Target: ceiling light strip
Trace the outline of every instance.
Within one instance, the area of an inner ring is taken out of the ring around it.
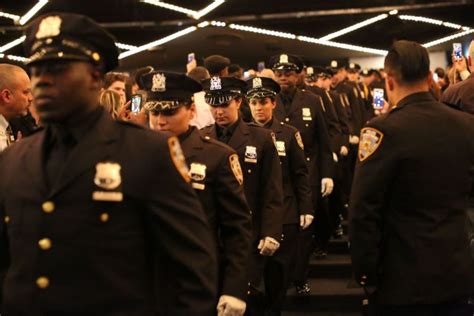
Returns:
[[[0,47],[0,53],[2,53],[20,44],[25,40],[26,36],[23,36],[15,40]]]
[[[24,15],[23,15],[19,21],[20,24],[23,25],[27,23],[36,13],[48,3],[48,0],[40,0]]]
[[[119,59],[122,59],[138,53],[146,50],[166,43],[183,36],[188,34],[198,29],[196,26],[192,26],[170,35],[160,39],[141,46],[137,47],[126,52],[124,52],[119,55]]]
[[[422,45],[426,48],[429,48],[433,46],[447,42],[457,38],[462,37],[466,35],[474,33],[474,29],[470,29],[468,30],[447,36],[430,42]]]
[[[214,10],[225,2],[225,0],[216,0],[203,9],[197,12],[197,14],[192,16],[196,19],[199,19],[206,15],[212,11]]]
[[[9,55],[1,53],[0,54],[0,58],[5,58],[14,61],[24,62],[28,62],[29,60],[29,59],[24,57],[13,55]]]
[[[456,29],[462,29],[467,30],[471,28],[458,24],[444,21],[420,16],[404,15],[399,15],[399,19],[410,21],[427,23],[446,27]]]
[[[388,53],[388,51],[359,46],[355,45],[336,42],[323,40],[311,37],[303,36],[298,36],[297,39],[304,42],[312,43],[321,45],[350,50],[367,53],[384,56]]]
[[[235,24],[231,24],[230,23],[229,28],[237,30],[250,32],[267,35],[291,39],[296,39],[296,35],[294,34],[270,30],[258,28],[256,27],[246,26]]]
[[[121,43],[117,43],[119,42],[115,43],[118,48],[125,50],[129,50],[136,49],[137,47],[137,46]]]
[[[320,40],[330,40],[343,35],[364,27],[382,20],[386,19],[388,16],[388,14],[381,14],[377,16],[358,23],[346,28],[340,30],[336,32],[332,33],[320,38]]]
[[[188,15],[191,16],[197,15],[198,13],[197,11],[188,9],[186,8],[171,4],[157,0],[142,0],[142,2],[160,7],[177,12],[183,13]]]
[[[20,20],[21,17],[17,15],[7,13],[3,12],[0,12],[0,17],[2,17],[10,19],[16,22],[16,21]]]

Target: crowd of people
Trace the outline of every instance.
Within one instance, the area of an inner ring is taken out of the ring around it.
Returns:
[[[327,66],[312,65],[302,57],[285,52],[271,57],[267,69],[246,72],[221,54],[206,57],[202,66],[191,62],[183,74],[146,66],[129,73],[113,72],[119,61],[114,39],[91,19],[67,12],[40,16],[25,28],[25,49],[29,57],[28,72],[17,66],[0,63],[0,178],[0,307],[5,315],[280,315],[288,288],[294,287],[299,296],[312,292],[307,280],[311,257],[323,260],[328,254],[329,240],[343,237],[342,219],[350,219],[350,245],[356,281],[366,290],[373,315],[471,315],[474,281],[472,211],[472,175],[474,164],[474,66],[472,58],[454,59],[450,70],[437,69],[432,76],[427,50],[415,42],[397,41],[388,52],[383,69],[362,69],[358,64],[333,61]],[[382,106],[374,108],[374,89],[384,90]],[[468,52],[474,57],[474,41]]]

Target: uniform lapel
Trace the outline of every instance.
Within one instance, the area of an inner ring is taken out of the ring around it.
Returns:
[[[197,129],[193,128],[193,130],[181,143],[182,149],[187,160],[189,165],[189,161],[193,161],[194,157],[196,156],[199,150],[202,150],[203,146],[201,137]]]
[[[245,122],[240,119],[240,121],[231,138],[229,141],[228,145],[234,149],[234,150],[238,151],[239,148],[247,143],[248,134],[250,133],[249,128]]]
[[[38,189],[43,191],[42,194],[46,193],[48,187],[47,180],[44,167],[44,146],[45,140],[46,130],[39,132],[38,138],[34,142],[30,142],[28,148],[22,157],[23,161],[22,165],[24,165],[27,173],[30,175],[29,178],[33,182]],[[29,139],[30,141],[33,139]]]
[[[51,197],[59,193],[78,177],[85,172],[96,165],[99,162],[107,161],[111,154],[112,145],[114,145],[120,136],[119,132],[114,124],[116,124],[107,112],[105,110],[95,125],[71,152],[66,162],[61,175],[56,183],[52,184]]]
[[[297,89],[293,98],[288,114],[288,116],[291,116],[291,114],[299,110],[299,109],[303,102],[303,94],[300,89]]]

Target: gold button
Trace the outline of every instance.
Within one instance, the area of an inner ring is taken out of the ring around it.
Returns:
[[[209,136],[205,136],[206,141],[207,140],[210,140],[210,137]]]
[[[248,173],[251,173],[252,172],[251,169],[248,169]]]
[[[100,220],[103,222],[107,222],[109,219],[109,214],[107,213],[102,213],[100,216]]]
[[[48,238],[44,238],[38,241],[38,246],[39,244],[40,249],[45,250],[49,250],[51,248],[52,244],[51,240]]]
[[[57,56],[58,54],[58,57],[63,57],[64,55],[64,53],[62,52],[58,52]]]
[[[308,161],[310,161],[310,158],[308,157],[305,159]]]
[[[308,125],[310,124],[305,124],[306,127],[310,126]]]
[[[100,53],[94,52],[92,55],[92,59],[95,61],[99,61],[101,58],[99,54]]]
[[[4,221],[7,225],[10,221],[10,217],[9,216],[5,216]]]
[[[289,118],[285,118],[285,121],[288,122],[291,120]]]
[[[55,210],[55,206],[53,202],[49,201],[42,203],[42,210],[46,213],[51,213]]]
[[[49,285],[50,282],[48,278],[46,277],[39,277],[36,281],[37,286],[42,289],[46,289]]]

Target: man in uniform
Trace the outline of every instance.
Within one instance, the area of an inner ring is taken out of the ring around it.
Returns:
[[[298,76],[303,67],[302,60],[293,55],[283,54],[277,56],[273,56],[270,63],[275,73],[276,80],[282,89],[276,99],[276,107],[274,111],[274,117],[283,122],[290,124],[299,130],[303,140],[306,158],[309,171],[313,198],[313,204],[316,209],[316,231],[318,239],[328,240],[331,232],[326,220],[322,219],[327,216],[326,209],[322,206],[323,198],[331,194],[334,185],[332,179],[334,162],[326,123],[319,97],[310,92],[301,90],[296,87]],[[312,228],[300,233],[298,260],[295,275],[295,284],[299,293],[304,294],[310,291],[307,279],[310,255],[313,249]]]
[[[246,305],[244,301],[246,296],[247,288],[247,264],[250,251],[251,233],[251,219],[243,190],[243,176],[238,157],[234,150],[222,143],[208,137],[202,137],[196,127],[190,125],[191,120],[196,114],[196,107],[192,100],[193,94],[202,90],[201,84],[183,74],[155,71],[145,75],[140,79],[148,93],[145,109],[149,111],[149,122],[152,129],[171,133],[179,138],[188,165],[192,185],[200,200],[209,220],[212,231],[217,242],[219,262],[219,290],[218,315],[243,315]]]
[[[416,42],[399,41],[394,43],[385,59],[386,81],[389,102],[395,107],[389,113],[373,119],[361,132],[361,139],[350,205],[350,236],[352,261],[356,280],[366,288],[371,305],[378,310],[375,315],[415,315],[472,316],[472,306],[467,303],[474,289],[474,270],[466,230],[468,199],[474,165],[474,117],[440,103],[435,100],[429,92],[431,77],[428,51]]]
[[[202,83],[206,96],[206,102],[210,105],[216,124],[201,130],[204,135],[221,141],[227,144],[237,152],[242,166],[244,178],[244,191],[252,216],[253,231],[249,269],[249,286],[247,302],[247,315],[262,315],[264,308],[262,280],[266,262],[265,257],[273,255],[280,245],[283,224],[282,179],[280,163],[275,145],[270,132],[260,127],[247,124],[239,117],[239,110],[246,85],[244,81],[231,77],[212,77]]]
[[[207,218],[189,182],[189,176],[178,140],[128,123],[113,121],[98,103],[103,74],[118,66],[118,54],[114,39],[95,22],[84,16],[66,13],[50,13],[34,20],[26,29],[25,49],[30,58],[32,89],[39,115],[46,128],[28,137],[6,150],[0,158],[0,245],[1,307],[5,315],[156,315],[157,307],[161,315],[213,315],[215,310],[217,279],[217,262]],[[176,273],[170,276],[176,296],[165,305],[155,306],[160,294],[169,286],[155,278],[162,262],[174,265]]]
[[[360,65],[355,63],[350,63],[347,69],[347,79],[348,83],[355,87],[358,96],[359,102],[361,105],[361,109],[362,127],[368,121],[375,116],[373,108],[371,103],[369,100],[369,88],[364,83],[359,81],[359,75],[361,71]]]
[[[273,110],[276,106],[276,96],[280,90],[280,85],[270,78],[255,78],[247,81],[246,95],[248,99],[255,124],[261,126],[274,132],[276,145],[281,164],[283,178],[284,210],[283,235],[279,249],[274,256],[270,258],[266,275],[266,282],[270,283],[270,292],[267,296],[269,300],[268,305],[267,315],[280,315],[286,292],[291,279],[292,271],[297,253],[296,248],[299,230],[306,230],[311,224],[314,217],[314,212],[312,204],[312,194],[309,183],[309,175],[304,153],[304,146],[300,133],[293,127],[280,121],[273,117]]]

